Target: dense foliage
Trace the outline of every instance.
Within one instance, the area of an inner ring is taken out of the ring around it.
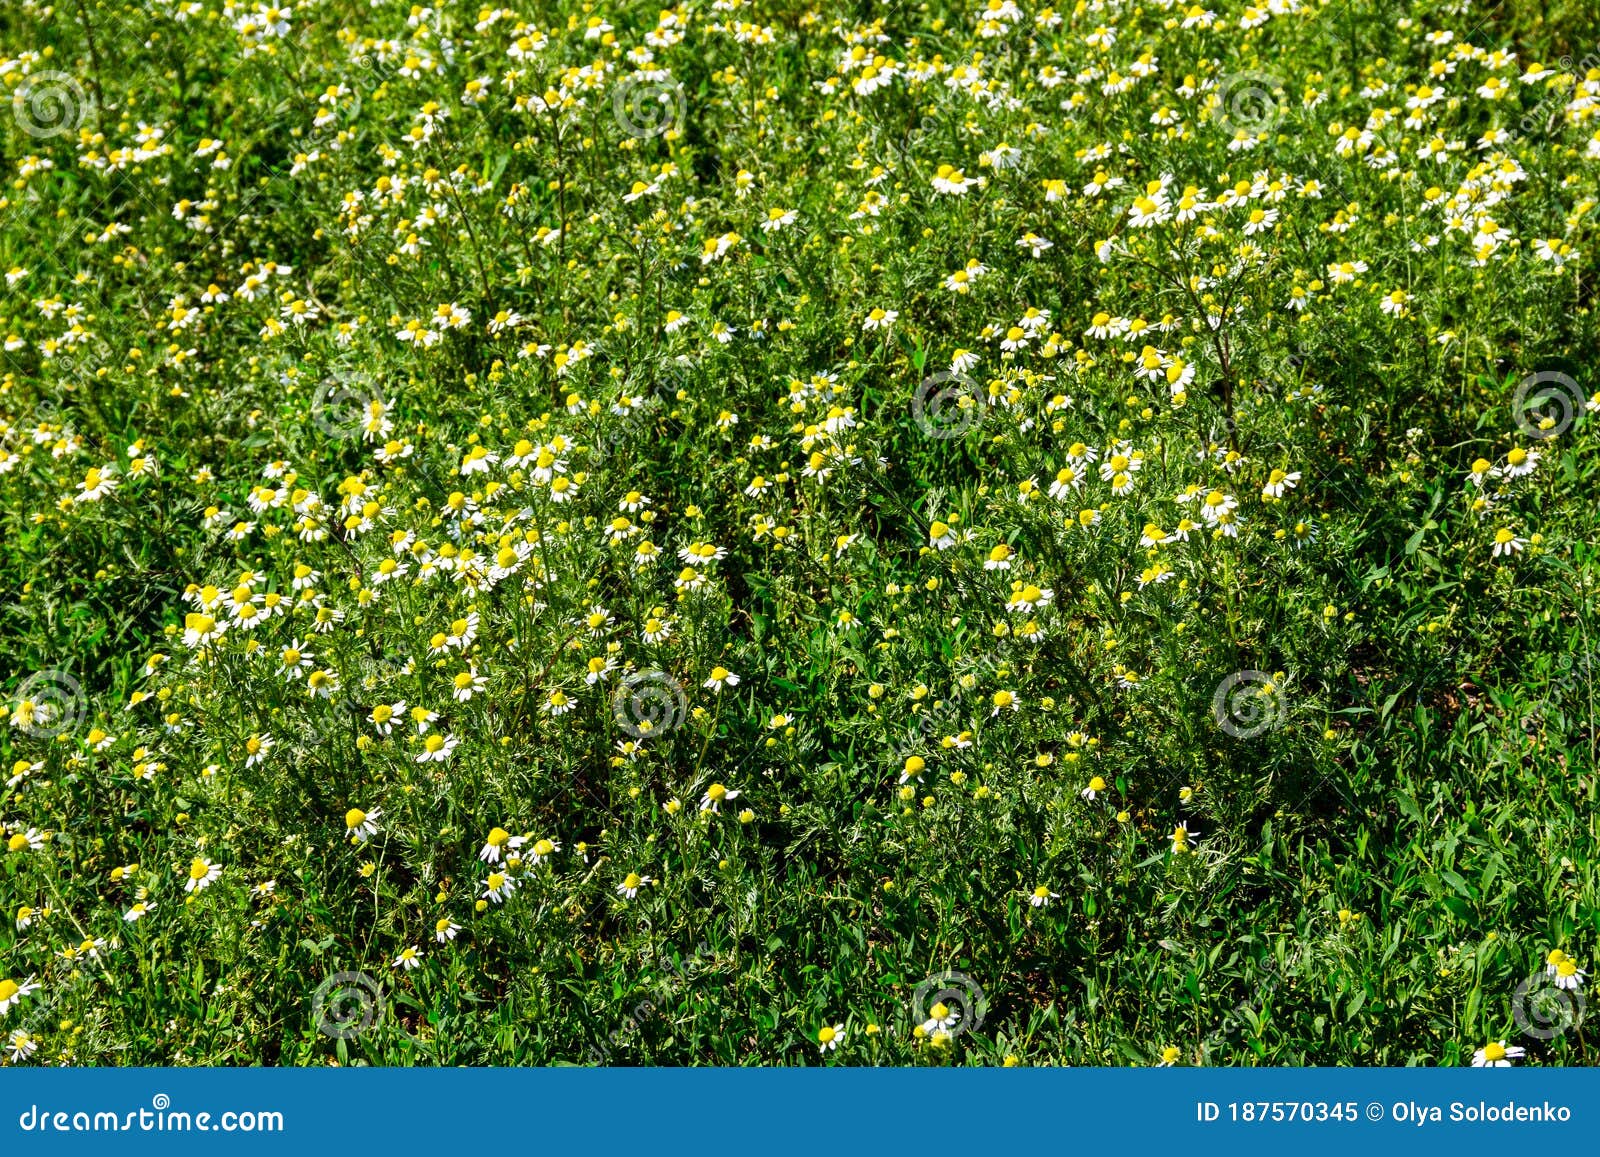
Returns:
[[[1600,200],[1600,66],[1592,7],[1347,0],[923,4],[539,3],[516,10],[453,3],[15,0],[0,17],[0,269],[0,698],[0,1029],[8,1063],[616,1063],[1435,1064],[1600,1062],[1580,1020],[1584,972],[1600,938],[1596,802],[1596,207]]]

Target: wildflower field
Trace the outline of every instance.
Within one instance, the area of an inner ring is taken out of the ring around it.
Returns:
[[[1600,9],[1578,0],[1234,0],[890,2],[719,0],[414,5],[393,0],[9,0],[0,13],[0,1059],[7,1064],[1583,1065],[1600,1063],[1584,985],[1600,943],[1596,656],[1600,654],[1600,408],[1594,255],[1600,247]]]

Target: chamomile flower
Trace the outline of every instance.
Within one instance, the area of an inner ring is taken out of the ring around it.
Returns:
[[[1527,540],[1518,536],[1508,528],[1502,527],[1497,529],[1492,541],[1492,558],[1508,557],[1520,553],[1527,544]]]
[[[928,1017],[920,1026],[924,1034],[931,1036],[937,1033],[948,1033],[959,1024],[961,1017],[959,1009],[953,1009],[941,1001],[933,1004],[928,1010]]]
[[[39,990],[40,986],[32,975],[19,982],[6,977],[0,977],[0,1015],[4,1015],[19,1004],[26,997]]]
[[[1519,1046],[1509,1046],[1503,1040],[1491,1042],[1475,1051],[1471,1063],[1471,1067],[1512,1067],[1514,1061],[1525,1056],[1525,1049]]]
[[[219,879],[223,871],[221,866],[202,857],[195,857],[189,866],[184,885],[185,892],[196,893],[201,892]]]
[[[1516,447],[1508,452],[1504,465],[1497,471],[1499,476],[1511,479],[1525,477],[1533,473],[1541,457],[1539,450]]]
[[[723,802],[730,802],[740,796],[740,791],[730,789],[720,783],[712,783],[703,795],[700,801],[700,811],[718,813]]]
[[[526,840],[524,836],[515,836],[497,825],[490,830],[480,851],[478,858],[485,863],[496,864],[500,863],[503,855],[508,852],[513,852],[522,847]]]
[[[484,880],[482,897],[496,904],[502,904],[511,896],[519,885],[516,878],[505,872],[493,871]]]
[[[1264,499],[1282,499],[1286,491],[1294,488],[1298,483],[1301,477],[1300,472],[1290,472],[1274,467],[1262,492]]]
[[[404,716],[407,710],[405,702],[402,700],[389,704],[378,703],[368,714],[368,719],[379,734],[386,736],[391,734],[398,720]]]
[[[1575,959],[1564,955],[1563,958],[1551,966],[1551,975],[1557,988],[1576,992],[1582,989],[1587,973],[1579,968]]]
[[[628,900],[636,899],[638,892],[652,882],[652,878],[635,873],[630,871],[616,887],[617,894]]]
[[[459,739],[454,736],[447,736],[436,732],[426,736],[422,743],[422,749],[415,757],[415,761],[419,763],[437,762],[442,764],[450,759],[459,744]]]
[[[369,811],[364,811],[359,808],[351,808],[345,813],[346,835],[355,843],[361,843],[375,836],[379,829],[377,821],[382,817],[381,808],[374,808]]]

